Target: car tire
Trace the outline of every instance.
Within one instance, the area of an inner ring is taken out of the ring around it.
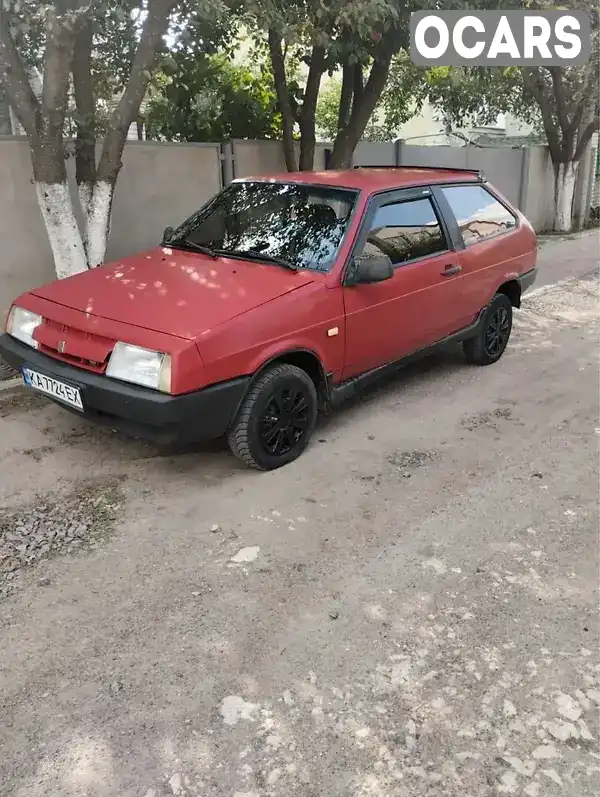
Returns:
[[[267,367],[250,386],[228,435],[228,443],[233,454],[249,467],[260,470],[273,470],[291,462],[300,456],[306,447],[315,428],[318,411],[318,397],[314,382],[305,371],[287,362]]]
[[[503,294],[497,294],[485,311],[476,335],[463,342],[463,349],[466,359],[469,363],[484,366],[490,365],[498,361],[506,349],[512,328],[512,305],[508,297]]]

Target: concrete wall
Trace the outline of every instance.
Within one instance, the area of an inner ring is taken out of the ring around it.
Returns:
[[[524,150],[527,154],[524,164],[524,195],[520,208],[533,226],[536,231],[546,231],[552,229],[554,220],[554,173],[548,147],[532,147]]]
[[[0,239],[2,243],[0,251],[0,319],[8,308],[12,299],[21,292],[36,285],[51,280],[53,273],[52,258],[45,230],[41,218],[31,177],[31,165],[28,143],[22,140],[2,140],[0,144]]]
[[[211,198],[222,187],[220,153],[219,144],[168,144],[153,142],[129,142],[124,150],[123,167],[116,188],[109,246],[107,255],[109,259],[133,253],[160,241],[165,227],[169,225],[176,226]]]
[[[176,225],[207,201],[221,188],[220,148],[218,144],[166,144],[147,142],[129,142],[124,150],[123,168],[116,188],[111,232],[107,256],[111,259],[126,255],[157,243],[166,225]],[[54,278],[52,256],[38,206],[33,182],[28,142],[24,139],[0,139],[0,239],[2,243],[0,262],[0,318],[16,295]],[[74,191],[73,164],[69,161],[70,185]]]
[[[271,174],[281,173],[286,171],[284,152],[282,142],[266,140],[235,140],[231,142],[230,148],[232,163],[232,176],[236,178],[250,176],[263,176]],[[323,170],[325,166],[325,151],[329,145],[320,143],[316,145],[314,167],[316,171]],[[297,162],[299,155],[299,144],[295,148]]]
[[[536,198],[544,205],[543,209],[531,200],[532,222],[538,231],[552,225],[552,203],[548,201],[548,190],[553,191],[552,174],[547,172],[548,153],[546,148],[511,149],[506,147],[440,146],[411,145],[401,141],[394,143],[362,143],[355,152],[354,165],[369,165],[434,166],[456,168],[481,169],[489,180],[513,203],[523,211],[530,198],[529,193],[532,189],[537,193],[540,187],[545,186]],[[528,157],[536,150],[531,164],[527,167]]]

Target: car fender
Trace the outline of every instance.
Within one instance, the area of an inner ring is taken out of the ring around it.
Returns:
[[[255,358],[244,393],[239,402],[232,418],[236,417],[251,387],[269,365],[288,356],[307,354],[312,356],[316,359],[321,373],[322,383],[322,391],[321,398],[326,404],[329,396],[330,383],[324,366],[322,357],[314,350],[314,346],[304,346],[294,343],[288,341],[279,345],[270,347],[266,350],[261,351],[260,357]]]
[[[325,356],[323,351],[318,351],[314,344],[314,340],[309,341],[295,340],[285,340],[276,342],[266,348],[261,350],[257,355],[250,363],[249,373],[255,377],[273,362],[283,358],[287,355],[300,354],[309,354],[315,357],[319,364],[324,376],[326,372],[324,364],[325,360]]]
[[[500,276],[495,282],[494,287],[486,303],[486,307],[492,301],[494,297],[500,290],[502,286],[509,282],[514,282],[519,283],[519,275],[518,271],[511,269]]]

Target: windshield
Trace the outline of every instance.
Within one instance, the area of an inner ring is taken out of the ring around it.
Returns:
[[[293,183],[257,182],[233,183],[173,232],[165,243],[171,245],[188,242],[198,247],[202,246],[222,254],[233,252],[240,255],[244,253],[280,259],[296,267],[326,271],[331,268],[347,228],[357,195],[356,191],[322,186]]]

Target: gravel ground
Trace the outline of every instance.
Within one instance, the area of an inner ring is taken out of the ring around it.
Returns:
[[[543,288],[524,302],[507,355],[492,369],[471,368],[453,350],[413,367],[322,423],[315,441],[298,462],[268,475],[244,471],[220,446],[174,455],[90,426],[25,392],[0,398],[0,588],[0,792],[3,797],[481,797],[501,795],[592,797],[600,785],[598,622],[598,278],[590,277]],[[589,271],[598,263],[587,239],[568,242],[570,257]]]
[[[57,497],[44,495],[23,506],[0,509],[0,596],[8,594],[20,569],[31,566],[42,560],[55,555],[75,552],[82,549],[92,549],[105,540],[114,529],[121,503],[117,479],[99,483],[80,484],[73,494]],[[42,453],[35,450],[31,454]]]

